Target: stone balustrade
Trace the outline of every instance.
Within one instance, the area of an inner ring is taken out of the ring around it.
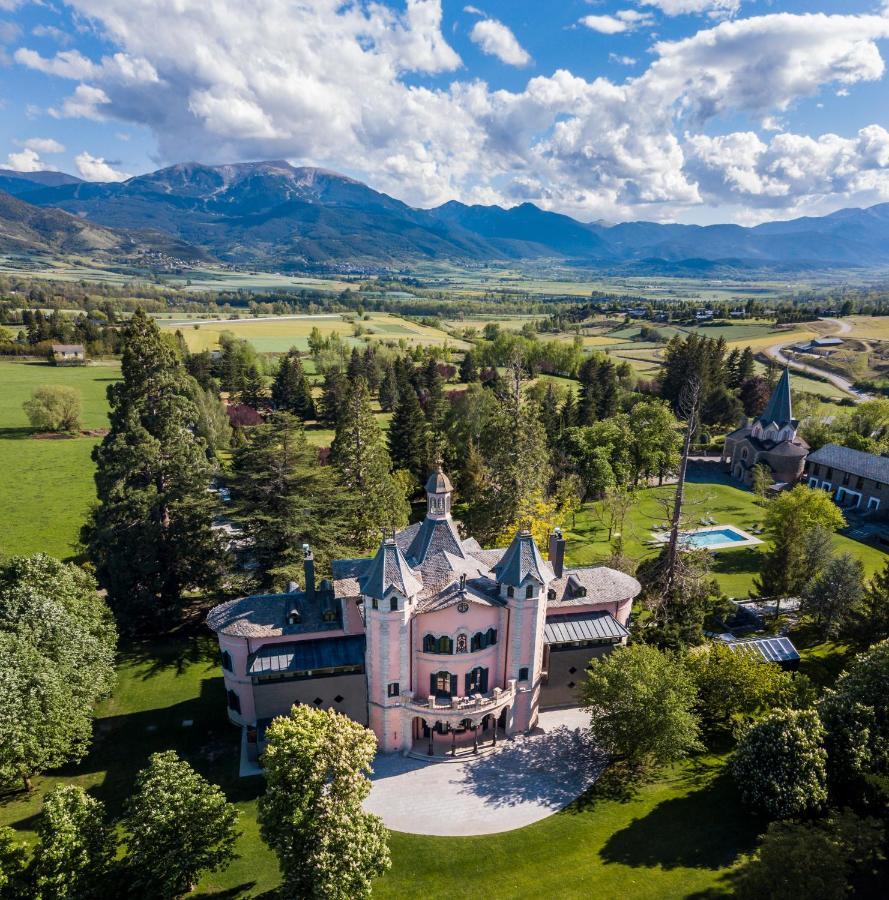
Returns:
[[[448,699],[440,699],[431,694],[426,697],[415,697],[412,692],[401,692],[402,705],[418,712],[427,714],[433,712],[438,715],[455,714],[468,712],[473,713],[496,709],[501,707],[512,700],[516,692],[516,681],[512,679],[508,681],[506,690],[498,687],[486,694],[474,694],[467,696],[459,696]]]

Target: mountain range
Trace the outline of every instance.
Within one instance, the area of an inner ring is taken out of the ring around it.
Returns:
[[[22,173],[0,168],[0,252],[89,252],[125,255],[148,250],[188,260],[214,259],[228,263],[289,270],[349,265],[400,266],[420,261],[443,260],[470,263],[552,259],[571,265],[642,272],[704,272],[725,269],[810,269],[840,267],[889,267],[889,203],[862,209],[844,209],[827,216],[768,222],[751,228],[734,225],[703,226],[633,222],[610,225],[584,222],[525,203],[509,209],[449,202],[432,209],[417,209],[349,177],[329,171],[276,161],[213,166],[186,162],[116,183],[86,182],[58,171]]]

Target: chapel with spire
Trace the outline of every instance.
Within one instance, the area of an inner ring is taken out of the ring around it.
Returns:
[[[757,465],[768,465],[775,483],[790,485],[797,483],[802,475],[809,446],[798,434],[799,422],[793,415],[790,374],[789,369],[785,368],[762,413],[751,422],[743,425],[726,436],[722,458],[733,478],[749,486],[753,481],[752,469]]]
[[[535,728],[540,709],[576,705],[587,662],[626,642],[631,604],[641,587],[633,577],[606,567],[568,567],[565,563],[565,539],[557,529],[549,537],[546,557],[529,531],[519,530],[507,548],[485,549],[471,536],[463,537],[452,515],[452,483],[439,465],[426,482],[426,517],[400,531],[385,533],[373,556],[332,561],[332,579],[316,586],[311,548],[305,547],[306,589],[292,583],[286,593],[247,596],[221,604],[209,612],[208,624],[218,637],[230,721],[246,730],[243,746],[259,751],[266,724],[298,703],[339,710],[374,730],[381,750],[438,756],[479,747]]]

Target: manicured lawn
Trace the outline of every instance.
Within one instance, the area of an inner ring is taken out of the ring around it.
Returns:
[[[692,527],[696,527],[702,517],[711,516],[721,525],[735,525],[748,532],[763,521],[763,509],[755,503],[752,492],[724,483],[690,483],[687,487],[686,515]],[[672,497],[673,487],[642,489],[639,499],[628,512],[624,530],[624,553],[637,560],[656,553],[659,548],[647,546],[645,542],[651,540],[653,525],[667,521],[661,500]],[[715,552],[713,572],[723,591],[730,597],[743,597],[753,590],[753,578],[760,570],[762,553],[767,549],[767,543],[759,545]],[[583,565],[604,561],[610,554],[606,528],[596,516],[597,504],[589,504],[578,515],[575,527],[568,534],[567,554],[570,564]],[[837,552],[849,552],[862,561],[867,576],[884,567],[887,557],[883,551],[838,534],[833,538]]]
[[[627,800],[609,798],[604,792],[530,827],[484,838],[431,838],[402,834],[392,834],[393,869],[376,886],[375,897],[474,897],[483,884],[484,894],[495,898],[602,895],[646,898],[679,896],[714,887],[738,853],[750,848],[760,825],[740,812],[733,788],[724,775],[720,758],[706,758],[674,768]],[[239,857],[227,871],[206,877],[196,892],[198,896],[252,897],[274,888],[279,880],[276,858],[260,840],[256,819],[256,797],[263,787],[261,778],[238,779],[238,734],[226,721],[224,693],[216,659],[215,642],[209,637],[190,637],[130,647],[123,651],[115,695],[99,708],[93,748],[83,763],[35,780],[34,792],[0,799],[0,824],[10,824],[30,842],[42,795],[61,780],[82,785],[104,801],[112,815],[117,815],[137,773],[152,752],[172,747],[208,778],[221,785],[241,811]]]
[[[120,369],[117,363],[92,365],[85,367],[55,367],[44,363],[1,360],[0,368],[0,486],[0,554],[30,553],[41,550],[65,559],[75,553],[80,528],[95,497],[91,451],[98,439],[88,437],[42,440],[34,439],[22,406],[36,387],[49,384],[73,385],[81,394],[83,403],[83,426],[88,429],[107,427],[106,392],[108,385],[119,378]]]

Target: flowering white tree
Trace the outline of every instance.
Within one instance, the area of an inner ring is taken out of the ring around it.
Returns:
[[[374,733],[340,713],[294,705],[289,715],[274,719],[266,732],[268,743],[263,759],[267,788],[259,803],[258,817],[263,838],[276,851],[283,876],[281,897],[303,900],[359,900],[370,896],[372,879],[386,871],[390,864],[386,831],[380,818],[364,812],[361,805],[371,789],[368,774],[377,747]]]
[[[827,801],[825,731],[817,712],[813,710],[784,710],[775,711],[746,730],[733,753],[730,765],[744,803],[777,819],[793,817],[819,809]]]

